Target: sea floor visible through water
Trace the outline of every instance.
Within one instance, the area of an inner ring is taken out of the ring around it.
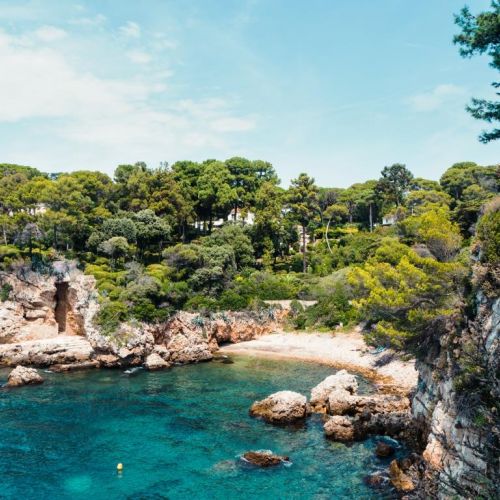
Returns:
[[[303,427],[277,427],[249,417],[248,410],[252,402],[279,390],[294,390],[309,396],[311,388],[335,371],[330,368],[309,363],[236,356],[232,365],[216,362],[178,367],[162,372],[138,371],[131,377],[118,370],[99,370],[60,374],[41,372],[47,380],[43,385],[0,391],[0,498],[15,499],[269,499],[349,499],[393,498],[391,490],[371,490],[363,481],[363,476],[388,466],[388,459],[378,459],[374,453],[377,437],[347,446],[329,441],[323,436],[321,415],[313,415]],[[254,468],[238,459],[245,451],[267,449],[289,456],[292,464],[265,469]],[[369,383],[361,379],[360,392],[370,392]],[[8,370],[0,370],[0,383],[6,380]],[[117,463],[123,463],[123,472],[117,473]],[[406,451],[401,445],[396,453],[403,455]]]

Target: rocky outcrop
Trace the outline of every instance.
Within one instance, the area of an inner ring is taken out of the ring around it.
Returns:
[[[404,436],[410,425],[410,403],[407,397],[385,394],[357,395],[358,384],[355,376],[342,369],[336,374],[328,377],[311,391],[311,407],[313,411],[332,415],[323,426],[326,436],[333,440],[344,441],[361,440],[372,434],[384,434],[399,438]]]
[[[85,336],[86,325],[93,316],[97,308],[97,294],[95,288],[95,279],[82,273],[76,267],[74,263],[67,261],[58,261],[53,263],[52,273],[48,275],[43,275],[22,267],[14,273],[0,273],[0,283],[11,288],[7,300],[0,304],[0,343],[14,343],[55,337],[60,334]]]
[[[151,371],[155,371],[164,369],[170,367],[170,363],[166,361],[157,353],[154,352],[148,356],[145,361],[144,366],[147,370]]]
[[[391,483],[398,492],[407,493],[415,490],[415,485],[411,477],[402,470],[397,460],[393,460],[390,465],[389,470],[389,475]]]
[[[253,403],[250,409],[250,416],[259,417],[268,422],[278,424],[286,424],[296,422],[304,419],[307,415],[307,401],[306,397],[298,393],[291,391],[281,391],[271,395],[264,399]]]
[[[452,498],[495,498],[500,482],[500,424],[499,413],[500,387],[498,383],[498,374],[500,359],[499,327],[500,323],[500,300],[497,293],[500,288],[500,273],[497,266],[474,264],[472,282],[474,290],[468,315],[465,310],[455,317],[436,323],[425,339],[425,351],[418,360],[419,381],[412,405],[412,413],[420,432],[420,443],[426,470],[417,477],[425,494],[439,499]]]
[[[312,389],[311,393],[310,404],[313,411],[318,412],[328,412],[328,401],[330,393],[337,391],[342,394],[346,392],[350,394],[353,394],[357,392],[358,386],[356,376],[349,373],[345,370],[340,370],[335,374],[328,377]]]
[[[18,366],[9,373],[7,384],[6,382],[6,387],[17,387],[27,385],[34,385],[43,383],[44,381],[43,377],[39,375],[36,369],[26,367],[22,366]]]
[[[251,339],[279,328],[279,322],[286,311],[270,308],[261,312],[249,312],[221,313],[204,316],[198,314],[179,312],[163,324],[151,325],[137,322],[123,323],[114,333],[104,335],[96,325],[94,320],[99,308],[94,278],[83,274],[72,261],[53,261],[49,275],[36,273],[27,268],[20,268],[10,273],[0,273],[0,285],[5,286],[10,290],[6,301],[0,303],[0,365],[24,364],[38,366],[57,366],[57,370],[64,371],[86,367],[131,367],[143,365],[150,369],[157,369],[175,364],[184,364],[211,360],[221,343],[236,342]]]
[[[243,454],[243,460],[251,464],[256,466],[265,468],[282,464],[290,460],[288,456],[282,456],[273,454],[270,450],[264,450],[262,451],[250,451]]]
[[[329,417],[324,426],[324,431],[326,436],[331,439],[335,441],[344,442],[348,442],[353,441],[356,437],[355,430],[352,419],[344,416],[337,416]]]
[[[6,366],[15,366],[19,364],[44,367],[54,365],[59,365],[76,364],[90,361],[94,353],[91,344],[84,338],[76,336],[66,336],[63,335],[52,338],[35,340],[9,344],[0,344],[0,364]]]

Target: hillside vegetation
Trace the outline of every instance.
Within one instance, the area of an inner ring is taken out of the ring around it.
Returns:
[[[498,260],[498,166],[480,166],[470,162],[457,163],[443,173],[439,182],[415,177],[402,163],[384,167],[379,178],[355,184],[346,189],[317,186],[310,176],[301,173],[285,190],[270,162],[235,157],[225,161],[208,160],[201,163],[185,161],[150,169],[145,163],[118,166],[112,179],[101,172],[87,171],[48,175],[34,168],[8,164],[0,165],[1,266],[6,270],[29,264],[36,270],[50,270],[50,263],[62,256],[77,259],[84,271],[96,277],[101,303],[100,324],[110,332],[122,321],[133,319],[149,322],[162,321],[178,309],[203,311],[236,310],[261,307],[261,301],[276,299],[311,299],[319,302],[305,311],[295,302],[293,320],[297,328],[330,328],[364,320],[371,343],[410,349],[418,344],[418,334],[439,317],[453,313],[467,284],[469,249],[477,232],[489,234],[484,258]],[[477,224],[485,206],[489,206],[487,215]],[[8,290],[2,287],[2,299],[8,298]]]

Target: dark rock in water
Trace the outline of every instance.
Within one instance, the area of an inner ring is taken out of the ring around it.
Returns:
[[[212,361],[219,362],[223,364],[233,364],[234,362],[230,357],[224,354],[218,353],[214,353]]]
[[[395,448],[389,444],[382,441],[378,441],[375,452],[376,456],[382,458],[389,457],[395,453]]]
[[[386,482],[386,480],[381,474],[375,473],[364,477],[363,480],[365,484],[372,488],[381,488]]]
[[[256,466],[261,467],[266,467],[275,466],[285,462],[289,462],[289,457],[285,456],[276,455],[269,451],[252,451],[244,453],[243,457],[244,460]]]

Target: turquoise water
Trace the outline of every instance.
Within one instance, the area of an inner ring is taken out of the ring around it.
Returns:
[[[200,499],[390,498],[390,492],[384,494],[369,489],[363,482],[363,476],[388,464],[374,456],[375,440],[348,446],[327,441],[323,436],[321,418],[313,415],[305,427],[299,429],[276,427],[249,417],[248,410],[252,402],[278,390],[289,389],[309,394],[310,389],[333,371],[329,368],[305,363],[238,357],[233,364],[209,363],[179,367],[163,372],[150,373],[142,371],[130,378],[119,371],[90,371],[67,374],[46,374],[46,383],[39,386],[0,391],[0,497],[22,499]],[[290,456],[293,465],[266,469],[251,468],[237,459],[244,451],[266,449]],[[118,474],[115,467],[119,461],[124,465],[123,473]],[[4,381],[8,372],[1,370],[0,382]],[[361,390],[370,390],[365,382]]]

